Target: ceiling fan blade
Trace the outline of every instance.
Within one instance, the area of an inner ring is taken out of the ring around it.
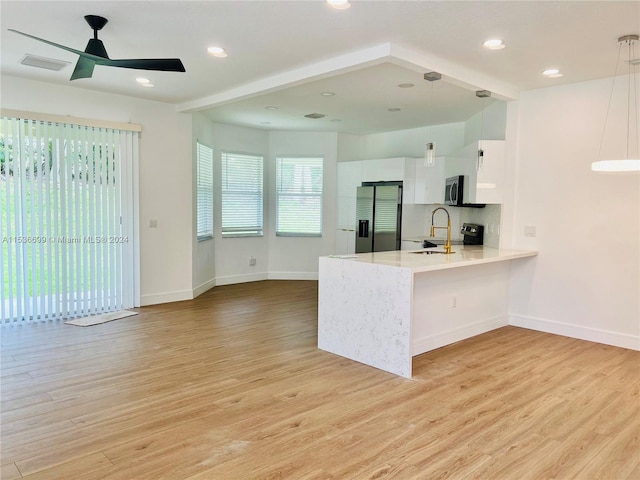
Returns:
[[[33,39],[53,46],[70,52],[76,54],[94,61],[105,60],[102,57],[88,53],[59,44],[25,33],[12,29],[8,29],[8,30]]]
[[[107,22],[103,17],[89,16],[100,20],[100,25],[86,19],[94,30],[94,38],[89,40],[85,52],[69,47],[32,35],[12,29],[7,30],[78,55],[80,56],[70,80],[82,78],[91,78],[95,65],[100,65],[124,68],[161,71],[182,72],[186,71],[180,59],[174,58],[146,59],[109,59],[105,48],[101,40],[97,39],[97,31]]]
[[[185,72],[185,69],[180,59],[176,58],[172,59],[165,58],[167,59],[101,59],[95,63],[101,65],[125,68],[149,70],[180,72]]]
[[[77,62],[74,70],[70,79],[71,80],[82,78],[91,78],[93,73],[96,62],[81,55]]]

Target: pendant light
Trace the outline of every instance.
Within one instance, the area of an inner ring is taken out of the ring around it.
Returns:
[[[435,166],[435,142],[433,142],[431,132],[431,125],[429,125],[429,137],[430,141],[425,145],[425,167],[431,167]],[[430,92],[430,99],[429,106],[433,109],[433,82],[441,79],[441,74],[437,72],[429,72],[424,74],[424,79],[431,83]]]
[[[483,165],[484,156],[484,152],[482,148],[483,132],[483,121],[485,102],[484,98],[488,98],[491,96],[491,92],[487,90],[480,90],[476,92],[476,96],[483,99],[482,100],[481,118],[480,125],[480,132],[478,144],[477,159],[477,170],[481,169]]]
[[[621,173],[636,172],[640,172],[640,146],[638,128],[638,100],[637,83],[634,66],[638,61],[634,56],[634,46],[638,43],[639,35],[626,35],[618,38],[619,52],[609,102],[598,153],[599,159],[606,130],[617,75],[618,67],[623,47],[627,47],[628,51],[627,60],[628,64],[627,109],[626,154],[624,159],[605,159],[593,162],[591,165],[591,170],[597,172]],[[630,150],[630,145],[632,141],[630,137],[631,132],[634,132],[636,137],[636,145],[635,157]],[[635,121],[634,129],[631,128],[632,116]]]

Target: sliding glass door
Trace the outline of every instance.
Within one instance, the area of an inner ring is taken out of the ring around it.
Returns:
[[[84,316],[132,307],[134,303],[134,232],[133,171],[138,149],[138,132],[4,117],[0,121],[0,223],[1,235],[0,264],[0,310],[2,322],[36,321]]]

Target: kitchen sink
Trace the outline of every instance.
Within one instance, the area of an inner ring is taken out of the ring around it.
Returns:
[[[425,250],[423,251],[416,251],[410,252],[408,253],[425,255],[436,254],[447,254],[447,252],[446,251],[432,250]],[[452,250],[451,254],[456,252],[454,252]]]

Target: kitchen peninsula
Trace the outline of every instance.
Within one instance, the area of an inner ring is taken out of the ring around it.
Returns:
[[[420,354],[508,324],[510,262],[516,260],[535,256],[538,252],[500,249],[479,246],[456,245],[452,254],[426,253],[437,249],[365,253],[352,256],[320,257],[319,267],[318,348],[408,378],[412,376],[412,357]]]

